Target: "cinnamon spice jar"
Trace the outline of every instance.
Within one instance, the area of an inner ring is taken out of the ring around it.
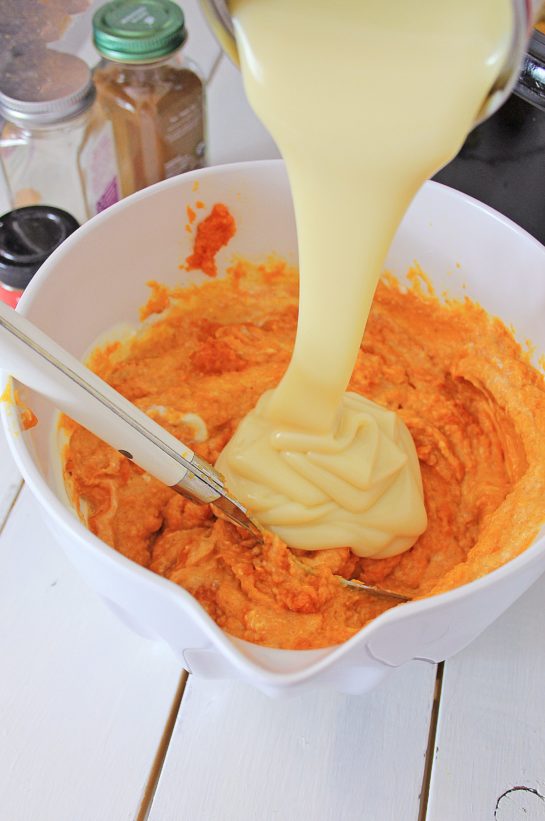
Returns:
[[[94,77],[99,103],[113,128],[121,180],[121,195],[125,196],[156,182],[205,165],[205,131],[204,84],[198,68],[182,54],[181,49],[187,37],[184,15],[179,6],[169,0],[115,0],[99,8],[93,19],[94,44],[103,57],[95,70]]]

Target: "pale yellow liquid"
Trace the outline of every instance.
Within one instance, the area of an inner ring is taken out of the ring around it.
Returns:
[[[422,183],[457,153],[499,71],[509,43],[512,10],[508,0],[391,0],[230,0],[245,87],[251,105],[275,138],[287,164],[296,213],[300,267],[300,312],[295,346],[290,366],[276,390],[265,395],[243,422],[217,463],[233,493],[253,511],[260,522],[278,534],[292,547],[311,549],[348,545],[359,555],[383,557],[409,549],[427,525],[418,461],[410,434],[396,415],[346,390],[355,363],[376,286],[389,247],[402,216]]]

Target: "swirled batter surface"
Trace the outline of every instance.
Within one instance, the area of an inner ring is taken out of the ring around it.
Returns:
[[[483,576],[518,554],[531,543],[545,518],[545,382],[503,324],[469,301],[445,304],[414,291],[402,292],[394,282],[382,281],[379,286],[349,388],[399,413],[414,438],[422,471],[428,527],[408,553],[385,559],[358,558],[346,547],[314,551],[292,550],[270,533],[262,545],[244,531],[216,517],[211,508],[186,501],[79,426],[65,419],[71,437],[64,456],[66,480],[92,531],[124,555],[179,584],[192,594],[227,633],[259,644],[292,649],[318,648],[342,642],[391,605],[387,601],[341,586],[336,575],[360,579],[412,597],[428,596]],[[297,321],[297,277],[282,262],[262,266],[237,264],[224,279],[170,292],[156,283],[145,314],[158,313],[157,321],[126,345],[116,343],[94,352],[90,366],[114,387],[213,464],[240,421],[264,392],[276,386],[289,363]]]

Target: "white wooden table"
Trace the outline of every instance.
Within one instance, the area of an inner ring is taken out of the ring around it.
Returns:
[[[45,528],[33,497],[22,484],[0,431],[0,821],[374,821],[533,821],[545,818],[545,578],[466,651],[439,667],[417,661],[395,672],[383,687],[366,697],[347,697],[324,691],[287,701],[274,702],[244,685],[189,679],[165,647],[139,638],[124,628],[77,576]],[[222,57],[202,18],[196,0],[183,0],[190,32],[188,52],[200,62],[209,78],[210,159],[212,163],[277,156],[274,144],[247,108],[237,71]],[[66,37],[66,46],[94,59],[92,49],[83,45],[85,30],[81,23]]]

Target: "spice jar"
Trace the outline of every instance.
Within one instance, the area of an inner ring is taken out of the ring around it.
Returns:
[[[0,114],[6,120],[0,136],[0,154],[14,207],[38,204],[49,204],[69,211],[79,222],[83,222],[119,199],[119,186],[112,127],[95,104],[96,94],[88,66],[81,59],[73,58],[70,74],[37,75],[30,72],[5,76],[0,81]]]
[[[54,250],[71,234],[79,227],[75,218],[63,210],[50,206],[31,206],[17,209],[9,212],[0,217],[0,300],[15,308],[23,292],[36,272]]]
[[[94,44],[103,57],[95,70],[94,76],[99,102],[113,126],[121,178],[121,193],[125,196],[156,182],[205,165],[205,145],[204,84],[198,68],[181,54],[181,48],[187,37],[184,15],[179,6],[169,0],[116,0],[99,8],[93,19]]]

